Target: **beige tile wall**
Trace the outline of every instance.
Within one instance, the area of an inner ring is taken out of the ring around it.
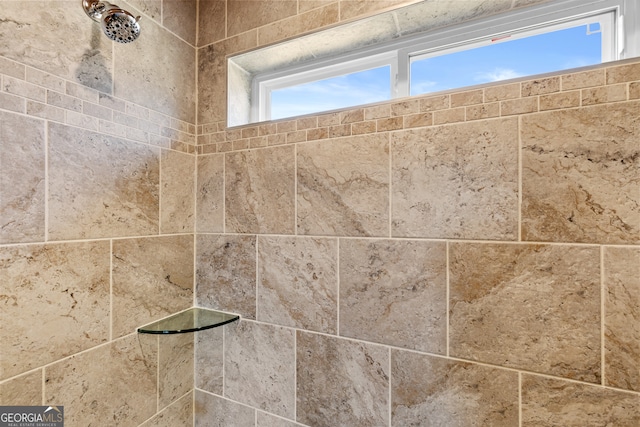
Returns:
[[[63,405],[68,426],[193,426],[194,348],[193,335],[167,338],[134,333],[137,326],[194,305],[195,151],[195,1],[179,2],[155,0],[116,4],[143,13],[141,38],[132,45],[116,46],[102,35],[98,25],[86,16],[79,1],[37,2],[33,1],[0,1],[0,227],[0,396],[0,405]]]
[[[200,0],[196,35],[193,1],[132,0],[130,4],[144,15],[148,37],[127,48],[106,43],[75,2],[56,2],[47,13],[76,25],[73,42],[28,1],[4,1],[2,13],[23,24],[18,34],[0,30],[0,82],[0,341],[7,343],[0,354],[0,404],[64,404],[69,426],[89,425],[96,417],[114,419],[117,426],[186,426],[403,425],[437,420],[462,425],[638,425],[640,409],[639,366],[640,231],[639,192],[640,60],[579,71],[226,130],[224,55],[409,2],[382,2],[301,0],[266,8],[263,2]],[[134,334],[135,326],[194,304],[241,313],[241,323],[187,337],[155,337]],[[248,20],[238,19],[258,5],[263,13]],[[504,8],[533,1],[506,2]]]
[[[391,426],[422,425],[506,426],[599,425],[634,426],[640,423],[640,392],[637,367],[640,363],[640,253],[640,61],[635,60],[320,114],[226,129],[224,56],[285,38],[334,22],[393,6],[401,2],[299,1],[296,15],[281,5],[244,22],[228,11],[232,25],[220,40],[202,40],[198,53],[199,77],[196,266],[196,298],[199,305],[244,313],[241,323],[224,329],[224,349],[208,360],[203,356],[219,337],[197,339],[195,425],[283,426],[306,425]],[[228,2],[235,10],[251,2]],[[532,4],[523,0],[506,6]]]

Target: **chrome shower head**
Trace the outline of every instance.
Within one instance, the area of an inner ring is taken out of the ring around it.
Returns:
[[[103,31],[111,40],[121,43],[129,43],[137,39],[140,34],[140,26],[139,24],[140,16],[135,17],[127,11],[106,1],[92,0],[82,0],[83,7],[88,16],[94,20],[101,23]]]

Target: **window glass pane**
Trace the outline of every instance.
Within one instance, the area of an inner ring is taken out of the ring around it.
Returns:
[[[344,75],[276,90],[271,91],[271,120],[348,107],[356,105],[383,101],[391,99],[390,78],[390,65],[377,68]]]
[[[601,33],[594,33],[600,26],[591,24],[556,31],[513,40],[504,39],[493,44],[471,49],[412,61],[410,73],[410,94],[415,95],[525,76],[602,63],[602,42]]]

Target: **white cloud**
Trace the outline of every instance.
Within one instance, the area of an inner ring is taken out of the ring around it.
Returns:
[[[492,71],[483,73],[478,73],[475,78],[475,80],[483,83],[486,82],[493,82],[521,77],[524,75],[512,69],[496,68]]]

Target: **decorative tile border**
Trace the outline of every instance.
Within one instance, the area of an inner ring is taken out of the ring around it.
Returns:
[[[586,68],[570,73],[555,73],[524,80],[498,83],[432,95],[419,96],[368,106],[239,127],[227,128],[224,122],[197,125],[197,154],[207,154],[243,150],[269,146],[356,135],[454,123],[523,114],[640,99],[640,58],[629,59],[612,64]]]
[[[4,58],[0,57],[0,109],[24,114],[89,130],[128,139],[135,141],[191,154],[195,153],[196,135],[196,126],[147,108],[75,83]]]

